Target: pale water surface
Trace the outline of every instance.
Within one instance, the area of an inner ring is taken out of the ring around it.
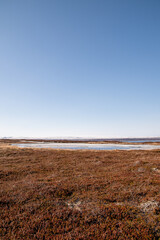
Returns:
[[[140,144],[136,145],[118,144],[101,144],[95,143],[97,144],[79,143],[26,143],[24,144],[11,144],[23,148],[45,148],[62,149],[84,150],[82,149],[90,150],[145,150],[160,149],[160,144],[158,147],[158,145]]]

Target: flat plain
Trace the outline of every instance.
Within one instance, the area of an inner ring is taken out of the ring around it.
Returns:
[[[110,151],[76,150],[32,149],[13,147],[8,144],[17,141],[10,141],[0,140],[0,237],[2,240],[11,239],[48,239],[116,239],[160,239],[160,150],[137,151],[133,150],[129,151],[115,150]]]

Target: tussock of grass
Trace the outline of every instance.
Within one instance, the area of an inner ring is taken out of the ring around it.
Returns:
[[[160,173],[152,169],[160,169],[160,152],[155,150],[153,151],[74,151],[38,149],[27,149],[5,148],[0,147],[0,154],[0,236],[2,240],[11,239],[159,239],[160,235],[160,212],[159,208],[160,198]],[[144,171],[138,171],[139,167]]]

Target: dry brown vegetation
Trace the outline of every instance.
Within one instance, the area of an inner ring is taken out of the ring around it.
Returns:
[[[160,239],[160,210],[159,206],[160,202],[160,150],[146,151],[75,151],[43,149],[20,149],[12,147],[5,147],[1,144],[0,151],[0,237],[2,240],[11,239],[88,239]]]

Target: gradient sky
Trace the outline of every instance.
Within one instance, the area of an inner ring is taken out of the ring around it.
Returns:
[[[10,136],[17,137],[66,137],[70,136],[77,137],[151,137],[160,136],[160,0],[46,0],[0,0],[0,137]]]

